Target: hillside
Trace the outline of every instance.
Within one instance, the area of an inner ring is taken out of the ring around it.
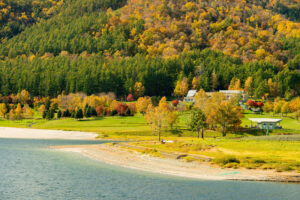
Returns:
[[[5,95],[26,89],[35,95],[57,95],[63,91],[70,92],[82,91],[88,94],[113,91],[118,95],[127,95],[135,82],[142,82],[146,89],[146,95],[172,95],[177,80],[187,76],[191,88],[195,68],[200,66],[202,70],[196,88],[203,88],[208,91],[214,89],[226,89],[234,77],[240,79],[242,86],[250,76],[253,80],[253,93],[258,97],[270,92],[270,87],[276,88],[276,95],[287,96],[296,96],[300,94],[300,30],[299,15],[300,5],[298,0],[249,0],[245,1],[207,0],[182,1],[178,0],[116,0],[112,1],[108,0],[33,0],[0,0],[0,40],[0,53],[1,93]],[[213,73],[217,76],[218,85],[214,87],[211,79]]]

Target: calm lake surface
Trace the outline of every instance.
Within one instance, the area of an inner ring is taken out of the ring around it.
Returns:
[[[92,200],[96,199],[107,200],[129,200],[133,199],[140,200],[300,200],[300,184],[267,183],[263,182],[243,182],[221,181],[205,181],[173,177],[142,172],[109,165],[89,159],[75,153],[62,152],[49,149],[46,146],[80,144],[87,144],[102,143],[95,141],[42,140],[0,139],[0,199],[3,200],[37,200],[41,199],[70,200],[80,199],[85,200]]]

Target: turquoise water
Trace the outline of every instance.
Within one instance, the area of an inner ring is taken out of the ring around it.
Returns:
[[[57,151],[46,148],[47,146],[56,145],[86,144],[101,143],[93,141],[44,140],[0,139],[0,200],[41,200],[45,199],[62,200],[73,200],[77,199],[88,200],[100,199],[103,200],[135,200],[241,200],[300,200],[300,184],[267,183],[263,182],[243,182],[221,181],[205,181],[173,177],[142,172],[109,165],[86,158],[78,154]]]

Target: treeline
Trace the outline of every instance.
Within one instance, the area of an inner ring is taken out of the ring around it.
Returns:
[[[6,96],[12,93],[17,93],[24,89],[28,90],[33,96],[50,96],[55,97],[64,91],[68,93],[83,92],[89,95],[104,92],[114,92],[118,97],[127,95],[132,92],[132,89],[137,82],[141,82],[145,89],[145,95],[152,96],[171,96],[177,81],[184,77],[188,77],[188,88],[193,88],[193,78],[198,77],[197,89],[203,88],[205,91],[209,91],[223,89],[227,89],[232,79],[236,78],[240,80],[242,89],[248,77],[252,77],[251,87],[255,89],[260,88],[264,89],[267,84],[268,78],[278,85],[278,95],[283,96],[289,91],[293,97],[300,94],[300,74],[292,67],[287,67],[281,70],[274,65],[263,61],[242,64],[241,60],[229,57],[220,52],[207,49],[203,51],[197,50],[184,54],[174,58],[164,59],[160,57],[150,57],[143,55],[138,55],[131,57],[124,58],[119,56],[115,56],[108,59],[105,56],[97,54],[89,54],[73,55],[63,54],[55,57],[50,55],[47,57],[22,56],[15,59],[6,59],[0,62],[0,82],[1,94]],[[212,74],[216,76],[212,80]]]

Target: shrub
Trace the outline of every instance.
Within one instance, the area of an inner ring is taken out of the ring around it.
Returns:
[[[240,161],[235,157],[231,156],[228,156],[220,158],[214,160],[214,161],[216,164],[225,165],[229,163],[238,163],[239,165]]]
[[[110,116],[112,112],[110,109],[105,109],[105,113],[103,113],[107,116]]]
[[[129,94],[126,99],[128,102],[133,101],[134,101],[134,98],[132,94]]]
[[[130,115],[132,116],[137,112],[136,105],[135,103],[130,103],[128,106],[128,107],[130,111]]]
[[[130,109],[127,109],[125,113],[125,116],[130,116],[131,114]]]
[[[177,106],[179,102],[178,100],[174,100],[170,103],[172,103],[173,107],[177,107]]]
[[[128,109],[128,105],[124,103],[118,103],[115,107],[116,112],[117,110],[117,114],[121,116],[125,116],[125,114]]]
[[[194,158],[194,157],[186,156],[185,159],[186,162],[192,162],[197,160]]]
[[[104,114],[104,110],[103,106],[100,105],[96,107],[96,110],[97,116],[103,116]]]
[[[112,116],[114,116],[118,114],[117,110],[113,109],[111,113],[109,114]]]

